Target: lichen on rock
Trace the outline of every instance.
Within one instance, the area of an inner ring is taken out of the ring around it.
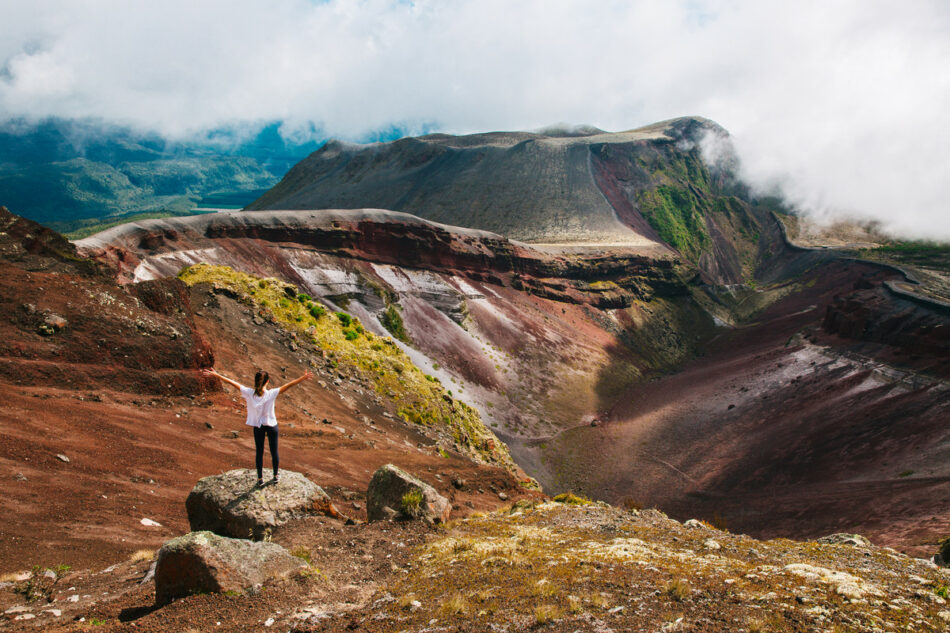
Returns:
[[[291,520],[314,512],[316,504],[329,501],[329,497],[321,488],[299,473],[285,470],[281,472],[281,480],[279,484],[274,483],[258,486],[256,472],[249,469],[237,469],[200,479],[187,497],[186,506],[191,529],[195,531],[208,530],[222,535],[240,538],[261,538],[266,532]]]
[[[216,593],[234,591],[243,591],[272,578],[284,576],[307,566],[305,562],[289,553],[281,546],[268,542],[257,542],[223,537],[208,531],[195,531],[166,542],[157,554],[155,577],[156,604],[164,604],[175,599],[198,593]]]

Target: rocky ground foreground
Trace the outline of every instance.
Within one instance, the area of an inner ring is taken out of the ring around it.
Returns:
[[[242,592],[191,595],[160,608],[154,605],[154,581],[146,580],[150,551],[97,572],[67,572],[57,580],[48,579],[50,599],[25,600],[25,581],[6,583],[0,593],[6,629],[58,631],[374,631],[794,631],[863,632],[944,631],[950,624],[950,607],[946,604],[950,572],[929,562],[869,544],[860,537],[839,535],[824,542],[762,541],[722,531],[695,520],[681,524],[654,510],[626,510],[569,496],[558,502],[522,501],[487,514],[477,513],[443,526],[401,521],[349,524],[326,517],[308,517],[276,530],[272,539],[309,564],[288,578]]]

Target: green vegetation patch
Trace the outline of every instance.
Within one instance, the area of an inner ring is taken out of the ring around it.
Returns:
[[[391,302],[386,308],[380,320],[382,324],[396,339],[409,344],[411,340],[404,326],[404,323],[398,307]]]
[[[571,505],[589,505],[593,503],[589,498],[579,495],[577,495],[572,492],[567,492],[556,495],[552,500],[557,503],[561,503]]]
[[[710,243],[710,239],[706,226],[701,204],[692,191],[685,187],[673,185],[660,185],[654,189],[641,192],[638,197],[638,201],[642,215],[666,243],[672,246],[687,258],[693,261],[697,260]]]
[[[479,462],[497,464],[513,472],[516,468],[505,445],[485,426],[476,410],[448,395],[439,381],[429,379],[389,337],[379,337],[363,329],[358,319],[344,312],[336,312],[336,318],[327,318],[323,307],[298,293],[295,286],[274,278],[260,279],[225,266],[213,266],[202,263],[182,270],[178,277],[188,285],[205,284],[225,290],[240,301],[255,308],[258,315],[296,333],[299,341],[324,351],[334,364],[352,367],[372,385],[376,392],[393,400],[400,416],[409,422],[434,428],[448,436],[456,450]]]
[[[403,516],[410,518],[417,518],[421,513],[423,501],[423,494],[421,490],[417,489],[412,489],[401,496],[400,503],[400,511]]]

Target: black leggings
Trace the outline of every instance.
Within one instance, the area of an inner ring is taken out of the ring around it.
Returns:
[[[264,443],[265,435],[267,436],[272,462],[274,476],[276,477],[278,473],[279,462],[278,447],[278,430],[277,426],[262,426],[253,428],[256,452],[256,466],[258,477],[261,480],[263,476],[263,465]]]

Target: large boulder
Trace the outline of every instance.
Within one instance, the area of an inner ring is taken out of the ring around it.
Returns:
[[[216,593],[232,591],[243,591],[272,578],[284,576],[307,566],[304,561],[291,555],[282,547],[274,543],[223,537],[207,531],[189,533],[166,542],[158,552],[155,571],[156,603],[164,604],[178,598],[197,593]]]
[[[397,517],[405,519],[419,519],[435,523],[443,523],[448,520],[451,510],[451,505],[448,499],[439,494],[434,488],[392,464],[381,466],[374,474],[367,489],[367,509],[368,521],[384,520]]]
[[[240,538],[262,538],[270,529],[323,508],[329,504],[329,497],[321,488],[299,473],[282,470],[280,484],[268,483],[263,486],[257,486],[256,470],[238,469],[200,479],[187,498],[186,507],[191,529],[195,531],[208,530],[222,535]]]

